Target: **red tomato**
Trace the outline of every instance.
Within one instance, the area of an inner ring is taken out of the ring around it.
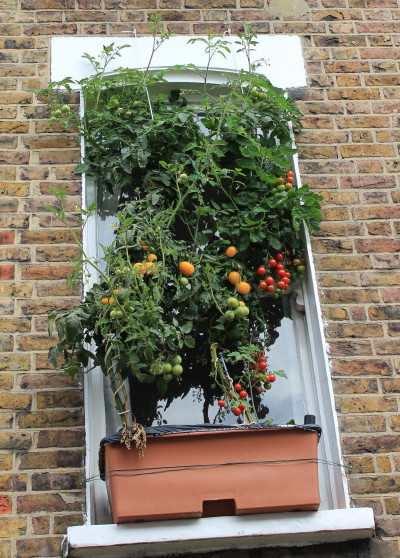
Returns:
[[[267,363],[265,362],[260,362],[258,366],[258,370],[263,371],[267,368]]]
[[[268,377],[268,382],[273,383],[271,382],[275,382],[276,378],[277,377],[273,374],[270,374]]]
[[[259,284],[259,288],[262,290],[266,290],[267,286],[267,283],[265,281],[261,281]]]
[[[268,285],[272,285],[274,282],[274,278],[270,276],[269,276],[267,277],[266,277],[265,281],[267,284]]]
[[[266,273],[266,268],[262,266],[260,266],[257,271],[258,274],[261,275],[265,275]]]
[[[238,416],[242,414],[241,408],[240,410],[238,406],[237,408],[232,409],[232,413],[236,416]]]
[[[277,275],[282,278],[282,277],[286,277],[286,272],[282,269],[280,269],[277,271]]]
[[[235,391],[239,391],[238,392],[242,390],[242,386],[239,384],[235,384],[234,387]]]
[[[246,406],[242,403],[241,402],[238,406],[238,408],[242,411],[244,411],[246,408]]]
[[[275,257],[276,261],[279,262],[283,261],[284,257],[281,253],[277,253]]]
[[[284,270],[284,265],[282,264],[277,264],[276,267],[277,270]]]
[[[218,406],[221,407],[225,407],[226,405],[225,401],[223,400],[218,400]]]
[[[241,399],[245,399],[247,396],[248,395],[246,391],[245,390],[241,390],[239,393],[239,396]]]
[[[280,289],[284,289],[286,285],[283,281],[278,281],[277,283],[277,287]]]
[[[269,262],[268,263],[270,267],[276,267],[277,263],[275,259],[271,259],[267,261]]]
[[[275,291],[275,287],[272,285],[268,285],[266,290],[269,292],[273,292]]]

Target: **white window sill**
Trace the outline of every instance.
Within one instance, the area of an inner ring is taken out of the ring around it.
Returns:
[[[274,546],[298,546],[329,542],[368,538],[374,535],[374,516],[371,508],[349,508],[337,510],[327,510],[315,512],[304,512],[265,514],[246,516],[229,516],[186,520],[113,525],[101,525],[70,527],[63,543],[63,558],[126,558],[175,555],[193,552],[219,551],[235,548],[241,549]]]

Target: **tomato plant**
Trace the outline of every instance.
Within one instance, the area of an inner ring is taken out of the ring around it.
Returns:
[[[63,368],[75,376],[82,366],[99,366],[110,379],[118,410],[129,421],[129,404],[121,387],[126,379],[147,385],[161,397],[169,396],[172,383],[183,392],[190,386],[189,370],[202,367],[195,384],[211,390],[216,400],[232,404],[218,404],[222,413],[231,411],[252,421],[253,390],[263,390],[262,383],[271,384],[259,371],[266,371],[266,362],[254,356],[256,349],[273,343],[263,300],[283,296],[292,280],[302,279],[306,269],[299,232],[303,222],[312,231],[317,229],[321,216],[319,198],[306,187],[294,187],[294,173],[290,169],[293,153],[289,124],[300,130],[300,114],[292,100],[256,71],[258,65],[250,60],[251,45],[256,39],[251,29],[237,35],[239,45],[248,55],[248,69],[229,76],[229,88],[214,86],[210,94],[207,85],[208,71],[188,66],[185,71],[204,76],[203,98],[195,103],[186,100],[191,93],[171,90],[171,94],[148,97],[147,92],[165,84],[165,74],[126,69],[109,74],[106,66],[126,47],[104,46],[100,57],[83,56],[93,67],[93,75],[76,83],[67,78],[38,93],[48,103],[54,123],[77,127],[85,141],[85,158],[75,171],[97,181],[97,212],[108,217],[111,198],[115,200],[117,222],[112,245],[105,247],[102,264],[88,257],[76,231],[96,209],[88,208],[74,227],[66,207],[66,192],[54,190],[59,206],[50,209],[68,228],[81,249],[73,279],[81,278],[83,268],[93,267],[99,279],[86,294],[82,303],[63,315],[50,315],[50,331],[55,325],[59,341],[50,351],[51,362],[58,367],[61,356]],[[85,107],[83,116],[66,104],[61,89],[71,92],[75,88],[81,89]],[[230,47],[225,39],[209,33],[205,39],[207,52],[226,52]],[[152,30],[159,46],[168,38],[168,32],[157,36],[157,26]],[[239,408],[244,392],[249,399]]]

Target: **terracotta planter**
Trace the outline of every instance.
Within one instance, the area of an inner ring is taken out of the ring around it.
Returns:
[[[317,450],[319,431],[304,427],[283,427],[236,428],[225,430],[198,431],[174,433],[160,436],[148,436],[144,458],[140,458],[136,449],[128,450],[120,443],[104,445],[104,477],[106,481],[114,523],[186,518],[195,518],[220,515],[235,515],[287,511],[312,511],[318,509],[320,501],[318,483]]]

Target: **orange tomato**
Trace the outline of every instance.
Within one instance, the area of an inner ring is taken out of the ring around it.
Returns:
[[[226,255],[231,258],[232,258],[236,255],[237,251],[236,247],[232,246],[229,246],[226,250]]]
[[[236,271],[231,271],[228,275],[228,280],[231,284],[236,285],[240,282],[240,274]]]
[[[109,298],[102,298],[101,300],[102,304],[108,304],[109,302]]]
[[[147,261],[145,265],[146,270],[149,275],[154,275],[155,272],[159,270],[158,269],[155,264],[151,261]]]
[[[251,288],[250,284],[244,281],[242,281],[237,284],[237,289],[240,294],[246,294],[250,292]]]
[[[147,255],[147,259],[150,263],[151,262],[155,260],[157,260],[157,256],[156,255],[151,253]]]
[[[179,270],[183,275],[188,276],[193,275],[195,268],[190,262],[186,261],[183,261],[179,263]]]
[[[133,270],[137,273],[141,274],[145,274],[147,270],[145,265],[141,262],[138,262],[133,265]]]

